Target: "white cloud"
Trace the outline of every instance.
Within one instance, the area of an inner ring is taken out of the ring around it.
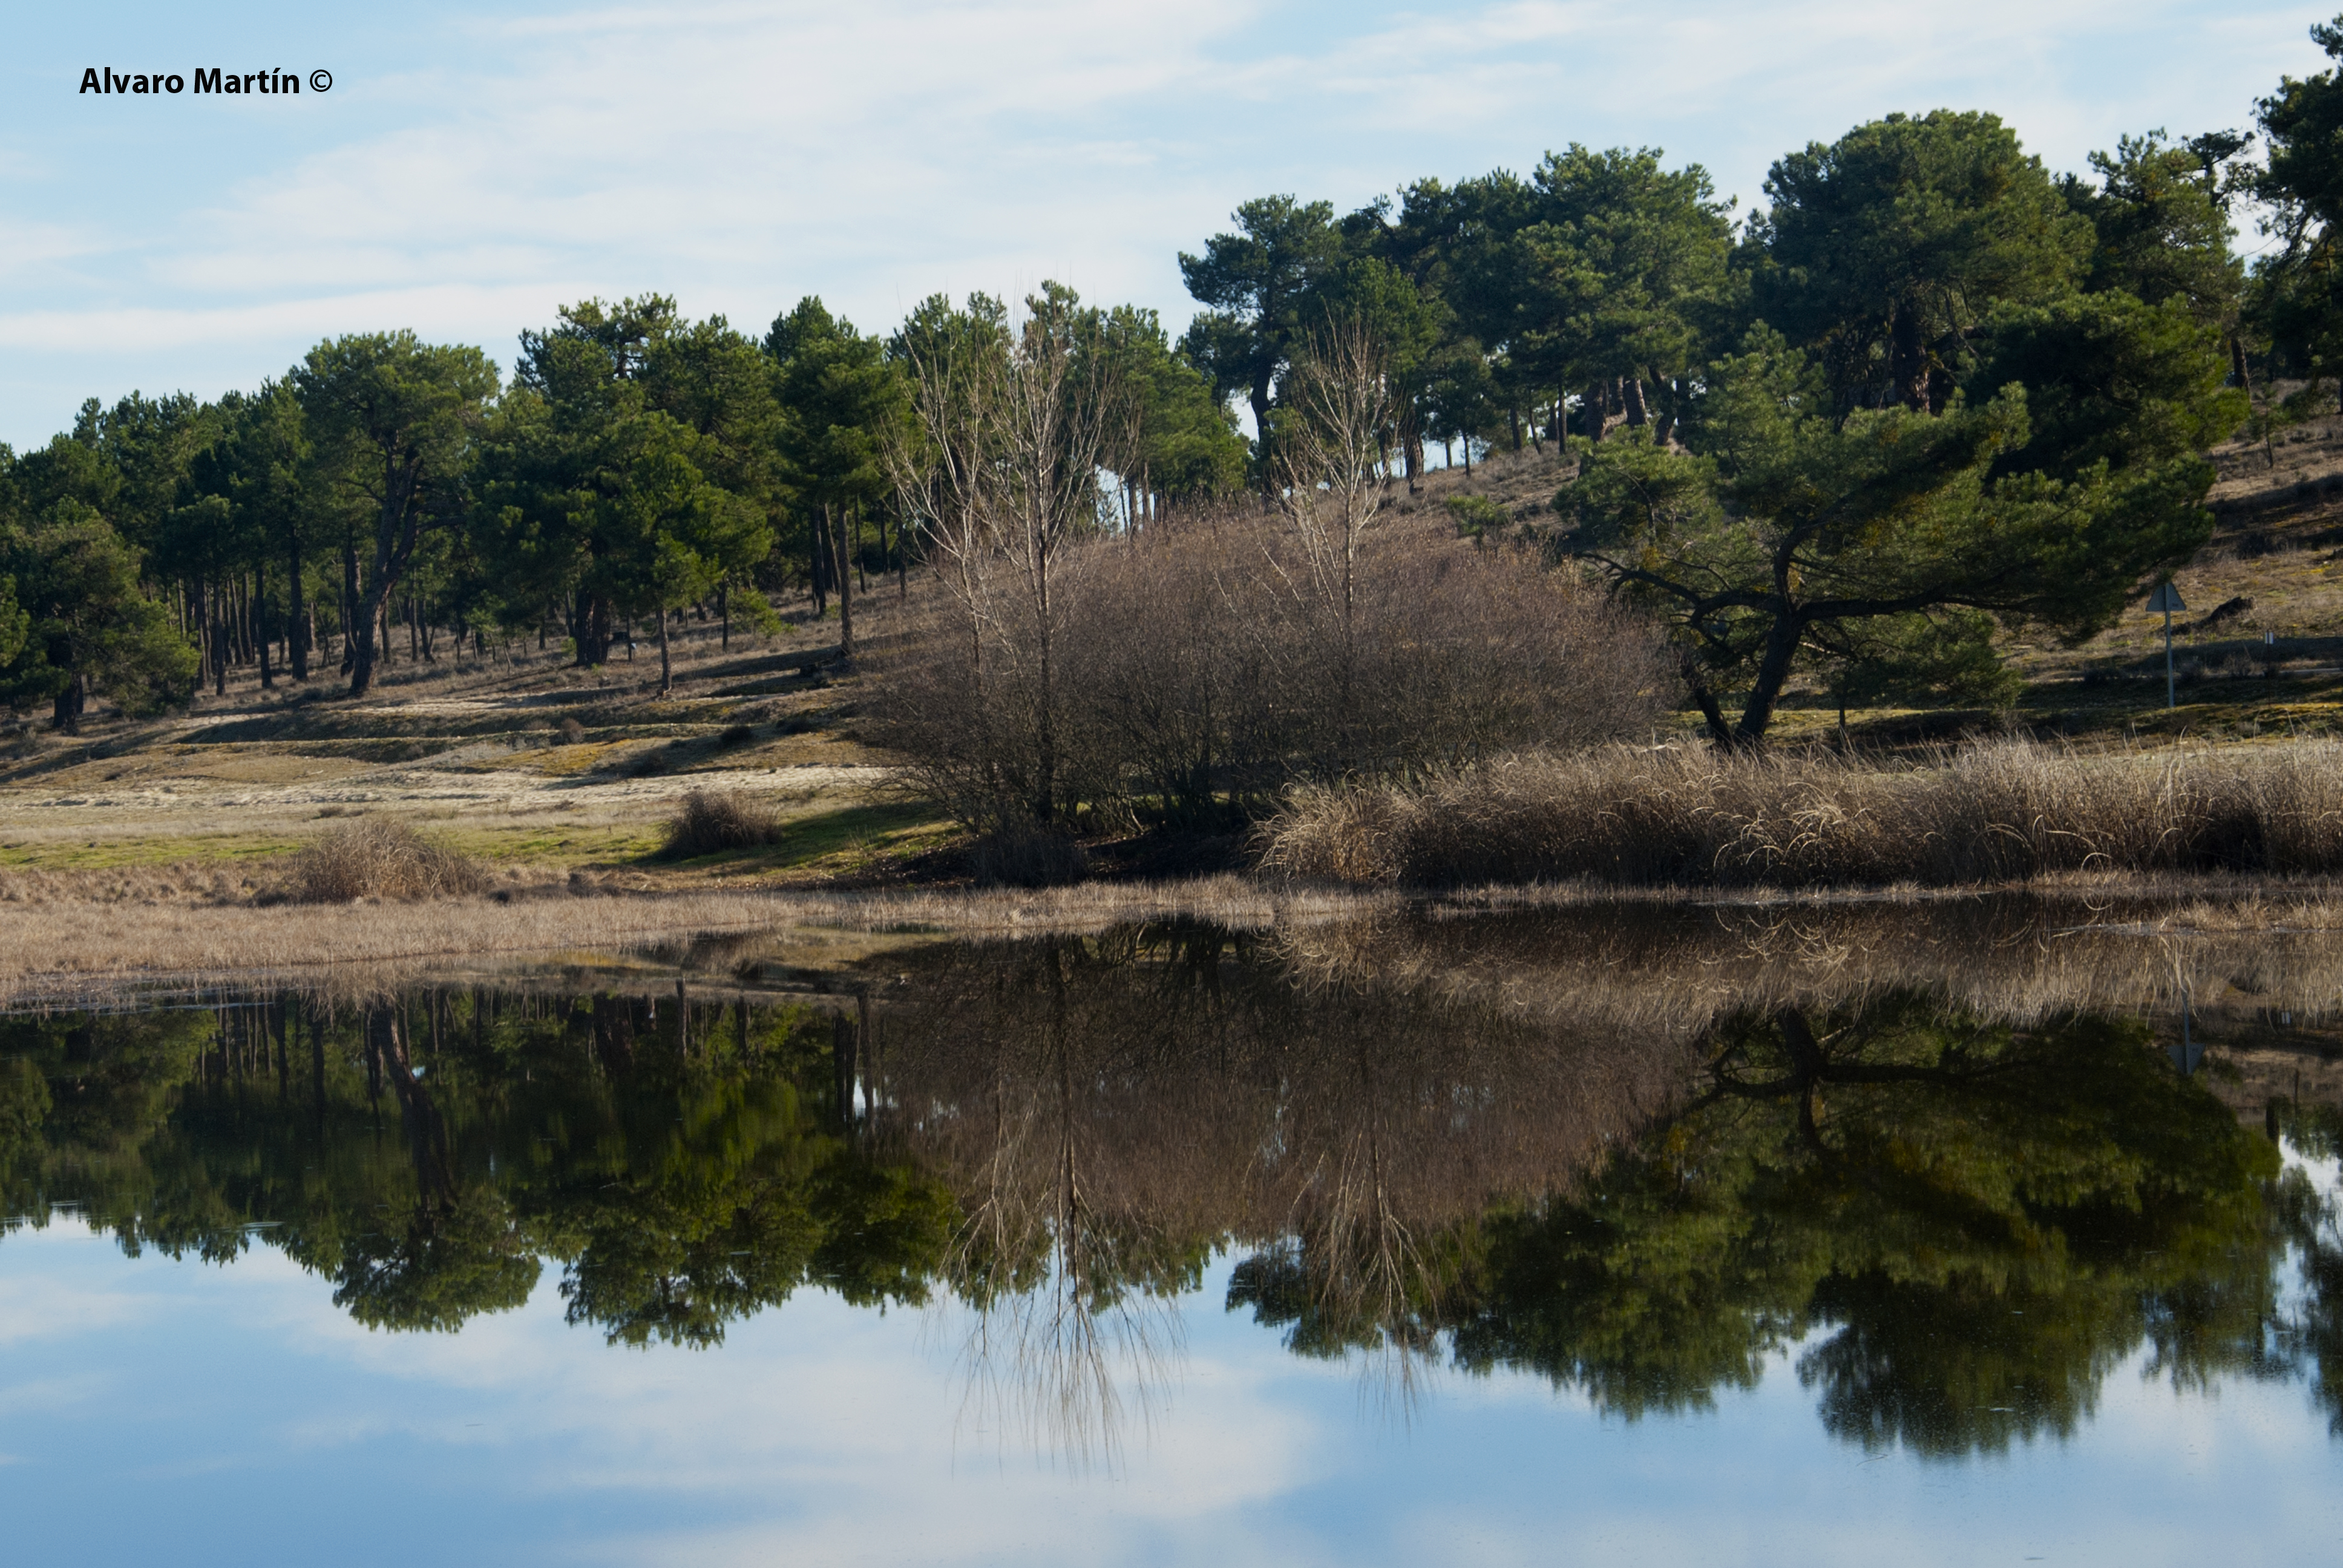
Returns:
[[[1773,156],[1891,108],[1994,107],[2060,167],[2127,130],[2246,124],[2254,95],[2319,60],[2303,35],[2317,5],[1993,0],[1937,11],[1835,0],[1752,6],[1711,0],[1655,11],[1547,0],[1385,12],[1301,9],[1263,0],[1016,0],[988,5],[899,0],[851,6],[796,1],[460,17],[378,75],[349,58],[330,99],[235,106],[240,157],[120,138],[75,152],[48,136],[0,136],[0,345],[40,357],[10,367],[0,426],[21,442],[44,437],[82,397],[186,374],[206,388],[290,362],[317,335],[389,324],[481,342],[498,357],[563,300],[657,288],[752,328],[809,291],[876,330],[931,290],[1019,292],[1057,276],[1094,297],[1137,298],[1180,325],[1189,309],[1174,265],[1247,196],[1283,189],[1350,206],[1413,177],[1524,166],[1564,142],[1652,144],[1709,165],[1724,192],[1752,199]],[[144,201],[96,200],[117,170],[150,180]]]

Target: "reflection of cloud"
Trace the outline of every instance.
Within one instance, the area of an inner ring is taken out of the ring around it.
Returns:
[[[2339,1524],[2331,1448],[2297,1387],[2230,1383],[2217,1400],[2141,1387],[2128,1362],[2111,1375],[2100,1419],[2075,1442],[2020,1449],[2013,1461],[1952,1464],[1865,1456],[1825,1437],[1789,1366],[1798,1346],[1769,1358],[1766,1382],[1694,1420],[1609,1421],[1526,1376],[1450,1377],[1412,1432],[1360,1424],[1351,1368],[1289,1358],[1269,1335],[1220,1311],[1224,1269],[1185,1300],[1193,1336],[1176,1407],[1117,1477],[1074,1477],[954,1429],[959,1310],[875,1315],[812,1292],[734,1328],[721,1352],[611,1350],[595,1330],[568,1328],[549,1281],[521,1312],[477,1320],[458,1336],[368,1333],[329,1306],[329,1285],[263,1247],[227,1269],[124,1260],[105,1241],[0,1243],[8,1281],[121,1286],[154,1310],[116,1336],[70,1336],[43,1346],[61,1388],[89,1388],[83,1365],[117,1366],[136,1399],[44,1424],[11,1409],[10,1544],[44,1561],[308,1561],[326,1539],[351,1561],[548,1559],[721,1565],[801,1562],[1238,1564],[1794,1562],[1821,1565],[1962,1563],[2049,1552],[2054,1561],[2220,1561],[2248,1537],[2264,1561],[2317,1561]],[[420,1525],[349,1535],[345,1525],[386,1497],[428,1498]],[[231,1461],[194,1480],[165,1465]]]
[[[63,1215],[53,1218],[45,1228],[15,1230],[0,1238],[0,1345],[81,1335],[134,1323],[152,1315],[153,1304],[138,1293],[67,1282],[50,1273],[28,1271],[37,1250],[69,1247],[114,1249],[113,1241],[97,1238],[79,1218]]]
[[[1013,1553],[1052,1559],[1111,1560],[1115,1537],[1162,1521],[1194,1523],[1270,1501],[1311,1478],[1313,1433],[1306,1414],[1278,1405],[1260,1369],[1208,1360],[1183,1369],[1188,1384],[1212,1392],[1130,1446],[1129,1462],[1112,1490],[1068,1493],[1065,1477],[999,1433],[970,1432],[957,1422],[961,1390],[947,1358],[923,1342],[959,1338],[967,1314],[959,1308],[879,1316],[814,1291],[732,1329],[721,1352],[614,1351],[596,1332],[566,1325],[550,1281],[520,1312],[475,1320],[456,1336],[370,1333],[329,1307],[317,1285],[272,1256],[238,1266],[276,1275],[277,1331],[301,1354],[407,1384],[419,1397],[307,1413],[286,1435],[299,1449],[356,1445],[390,1435],[493,1452],[480,1462],[517,1465],[528,1490],[761,1498],[782,1523],[605,1543],[600,1553],[619,1561],[993,1561]]]

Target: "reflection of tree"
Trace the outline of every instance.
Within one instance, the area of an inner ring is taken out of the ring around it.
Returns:
[[[1789,1353],[1829,1429],[1853,1442],[1953,1454],[2076,1429],[2110,1367],[2145,1347],[2150,1374],[2183,1387],[2236,1375],[2312,1374],[2330,1412],[2343,1407],[2343,1234],[2328,1202],[2197,1085],[2172,1073],[2141,1025],[2072,1015],[2025,1029],[1875,991],[1835,1008],[1777,995],[1697,1027],[1627,1029],[1624,1002],[1578,1024],[1539,972],[1520,983],[1462,937],[1409,926],[1401,945],[1478,968],[1367,962],[1392,940],[1363,927],[1302,951],[1175,923],[1038,941],[939,945],[851,975],[840,1013],[736,999],[719,1018],[684,995],[420,993],[337,1016],[277,999],[200,1011],[0,1021],[0,1186],[14,1214],[71,1200],[129,1247],[226,1260],[262,1238],[336,1286],[336,1301],[370,1326],[441,1330],[524,1300],[548,1261],[571,1318],[622,1343],[716,1344],[739,1319],[816,1284],[860,1304],[919,1303],[945,1290],[975,1308],[976,1390],[1072,1454],[1101,1452],[1177,1343],[1169,1302],[1197,1285],[1217,1248],[1240,1248],[1228,1298],[1307,1355],[1350,1355],[1403,1380],[1431,1357],[1532,1369],[1624,1415],[1697,1408]],[[2308,1151],[2343,1147],[2342,1131],[2299,1110],[2285,1128]],[[2273,1281],[2288,1245],[2303,1256],[2307,1291],[2281,1302]]]
[[[456,1168],[447,1123],[407,1048],[404,1008],[375,1007],[363,1011],[361,1032],[370,1083],[387,1080],[396,1098],[413,1172],[414,1202],[402,1231],[360,1232],[350,1240],[337,1270],[335,1303],[371,1328],[450,1331],[478,1313],[514,1309],[526,1302],[538,1278],[539,1263],[499,1191],[488,1182],[464,1183]]]
[[[2302,1291],[2279,1327],[2278,1344],[2309,1372],[2314,1399],[2328,1416],[2330,1433],[2343,1438],[2343,1214],[2337,1193],[2320,1191],[2301,1169],[2289,1169],[2279,1185],[2278,1205],[2285,1230],[2301,1260]],[[2283,1135],[2308,1161],[2331,1161],[2343,1158],[2343,1109],[2279,1101],[2269,1108],[2272,1132]]]
[[[2027,1033],[1986,1027],[1903,1000],[1815,1019],[1791,1011],[1733,1019],[1716,1031],[1704,1086],[1682,1112],[1611,1165],[1587,1194],[1490,1221],[1482,1298],[1457,1325],[1458,1355],[1470,1365],[1528,1364],[1625,1414],[1703,1404],[1715,1388],[1753,1383],[1765,1355],[1803,1339],[1798,1376],[1820,1392],[1825,1426],[1850,1440],[1942,1453],[2003,1447],[2014,1436],[2069,1432],[2089,1412],[2106,1371],[2146,1341],[2158,1373],[2184,1385],[2220,1373],[2261,1372],[2278,1236],[2262,1196],[2276,1154],[2197,1086],[2171,1073],[2142,1025],[2078,1018]]]
[[[802,1088],[820,1070],[801,1010],[763,1008],[728,1029],[688,1028],[682,1006],[609,994],[575,998],[420,995],[338,1019],[276,1002],[194,1012],[0,1022],[0,1125],[10,1105],[35,1106],[29,1082],[66,1103],[38,1112],[35,1136],[0,1149],[11,1212],[43,1213],[51,1200],[71,1200],[125,1244],[226,1261],[261,1237],[336,1284],[336,1302],[371,1327],[444,1330],[527,1300],[546,1257],[562,1261],[570,1317],[627,1342],[717,1343],[726,1323],[818,1282],[859,1302],[922,1299],[952,1223],[950,1197],[896,1161],[875,1161],[827,1116],[825,1097]]]

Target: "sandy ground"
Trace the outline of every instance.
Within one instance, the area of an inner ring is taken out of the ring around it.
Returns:
[[[676,775],[578,778],[514,770],[460,771],[408,765],[356,769],[346,773],[275,783],[180,777],[170,783],[137,788],[59,792],[12,791],[0,799],[0,839],[87,832],[206,833],[249,828],[255,822],[315,819],[324,807],[367,808],[420,819],[461,815],[471,821],[556,811],[648,821],[691,789],[735,791],[787,802],[865,798],[890,772],[878,766],[803,764],[793,767],[708,769]]]
[[[331,676],[304,692],[287,683],[264,692],[252,670],[235,671],[226,698],[204,695],[192,711],[143,723],[99,722],[78,739],[33,727],[0,759],[0,867],[76,869],[181,860],[227,861],[280,855],[313,839],[330,818],[391,816],[494,861],[558,869],[641,857],[679,797],[696,789],[745,794],[786,820],[871,805],[891,772],[846,729],[862,678],[835,662],[834,629],[817,623],[767,640],[736,637],[729,649],[706,627],[678,637],[676,691],[656,695],[656,662],[581,672],[533,652],[488,665],[405,667],[360,703],[333,700]],[[570,718],[585,726],[583,739],[565,744],[558,727]],[[719,731],[751,737],[722,743]]]

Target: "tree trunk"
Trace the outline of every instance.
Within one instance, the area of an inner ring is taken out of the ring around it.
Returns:
[[[1908,305],[1898,303],[1891,326],[1890,375],[1893,396],[1913,410],[1925,410],[1927,399],[1927,365],[1921,337],[1919,318]]]
[[[346,543],[343,549],[342,641],[341,674],[349,674],[355,670],[358,639],[357,626],[361,606],[358,594],[357,556],[354,545]]]
[[[1591,381],[1582,394],[1582,417],[1586,438],[1594,443],[1600,443],[1604,438],[1607,425],[1607,395],[1602,381]]]
[[[2230,339],[2233,370],[2242,388],[2247,394],[2249,409],[2263,426],[2266,457],[2271,468],[2275,469],[2275,460],[2268,423],[2262,416],[2250,370],[2249,362],[2239,337],[2233,334]]]
[[[828,565],[830,553],[830,526],[827,506],[820,509],[810,562],[810,570],[814,618],[819,620],[827,613],[829,578]]]
[[[276,683],[271,667],[266,611],[265,576],[255,571],[252,612],[254,640],[257,658],[259,684],[263,690],[273,689]]]
[[[573,637],[577,646],[576,667],[583,668],[598,667],[607,663],[611,638],[608,607],[606,600],[581,588],[577,598]]]
[[[1669,383],[1667,405],[1660,410],[1654,423],[1654,445],[1664,447],[1670,444],[1677,419],[1677,412],[1683,405],[1686,391],[1680,377]]]
[[[357,635],[348,692],[352,698],[366,695],[371,689],[378,658],[387,665],[388,647],[388,598],[393,587],[378,562],[375,580],[365,587],[354,628]]]
[[[837,587],[841,630],[841,658],[851,659],[854,652],[851,599],[852,594],[851,574],[841,567],[838,574]],[[841,564],[847,558],[846,537],[848,508],[839,508],[836,511],[838,558]],[[826,521],[830,517],[832,509],[826,506],[823,509]]]
[[[1262,492],[1265,499],[1274,496],[1277,487],[1275,458],[1270,450],[1270,403],[1271,372],[1266,367],[1259,372],[1249,393],[1249,403],[1255,418],[1256,448],[1261,459],[1261,479]]]
[[[1648,410],[1641,380],[1638,376],[1631,375],[1621,379],[1621,387],[1626,423],[1630,428],[1643,428],[1649,421]]]
[[[299,541],[297,537],[288,543],[288,614],[287,636],[288,659],[293,678],[297,682],[306,682],[308,676],[308,630],[303,590]]]
[[[663,699],[670,693],[672,681],[669,646],[669,610],[662,605],[659,611],[659,643],[660,660],[660,683],[658,695]]]
[[[1798,646],[1804,638],[1804,621],[1786,610],[1778,612],[1767,637],[1765,648],[1735,737],[1738,745],[1752,747],[1761,745],[1790,673]]]
[[[86,705],[86,679],[77,669],[70,677],[65,686],[57,692],[53,703],[53,725],[59,730],[69,735],[78,735],[80,720]]]

